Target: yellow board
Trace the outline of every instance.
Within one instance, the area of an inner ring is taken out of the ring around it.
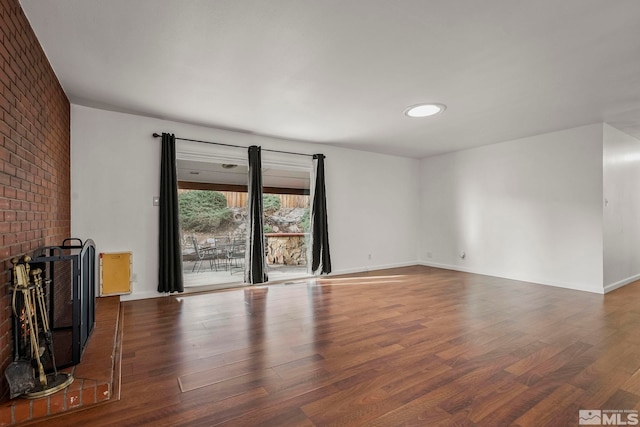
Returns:
[[[122,252],[120,253],[100,253],[100,296],[117,295],[131,293],[131,274],[132,252]]]

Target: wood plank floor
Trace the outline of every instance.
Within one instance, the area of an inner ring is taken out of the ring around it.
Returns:
[[[477,275],[423,267],[410,267],[307,282],[129,302],[124,303],[124,326],[121,401],[43,421],[46,426],[90,425],[95,426],[397,426],[478,425],[565,426],[578,425],[578,409],[640,409],[640,283],[632,284],[604,296]]]

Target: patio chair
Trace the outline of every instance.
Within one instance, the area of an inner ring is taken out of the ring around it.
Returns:
[[[229,263],[230,273],[233,274],[238,271],[244,272],[244,266],[246,247],[246,240],[243,238],[234,238],[230,249],[228,254],[229,258]]]
[[[223,236],[215,236],[214,239],[214,248],[213,246],[214,254],[214,264],[216,271],[221,268],[225,270],[229,269],[229,253],[231,249],[231,245],[229,237]]]
[[[196,256],[196,261],[192,269],[192,272],[196,270],[196,267],[198,267],[197,272],[199,273],[201,268],[204,261],[209,261],[210,269],[213,270],[215,255],[214,248],[203,248],[199,245],[195,236],[192,236],[192,241],[194,248]]]

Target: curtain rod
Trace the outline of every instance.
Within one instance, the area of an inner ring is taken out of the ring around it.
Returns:
[[[221,143],[208,141],[199,140],[175,137],[176,140],[195,142],[216,145],[230,147],[247,149],[249,147],[237,145]],[[325,156],[321,154],[308,154],[293,152],[276,150],[268,149],[262,149],[262,151],[266,151],[285,154],[288,154],[304,156],[316,158],[318,156]],[[157,133],[152,133],[154,138],[162,137],[162,135]]]

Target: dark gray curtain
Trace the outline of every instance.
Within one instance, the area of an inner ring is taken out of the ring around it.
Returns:
[[[165,293],[180,292],[184,291],[182,271],[182,257],[181,253],[178,208],[176,157],[175,138],[174,134],[162,133],[161,170],[160,174],[159,239],[159,262],[158,292]]]
[[[331,263],[329,245],[327,218],[325,178],[324,169],[324,162],[325,156],[322,154],[314,154],[315,180],[314,195],[312,205],[312,215],[311,219],[312,237],[312,270],[313,274],[329,274],[331,271]]]
[[[248,150],[249,169],[248,172],[248,199],[247,203],[248,219],[247,240],[245,260],[245,283],[262,283],[267,282],[265,250],[263,235],[263,202],[262,183],[261,160],[261,148],[257,146],[251,146]]]

